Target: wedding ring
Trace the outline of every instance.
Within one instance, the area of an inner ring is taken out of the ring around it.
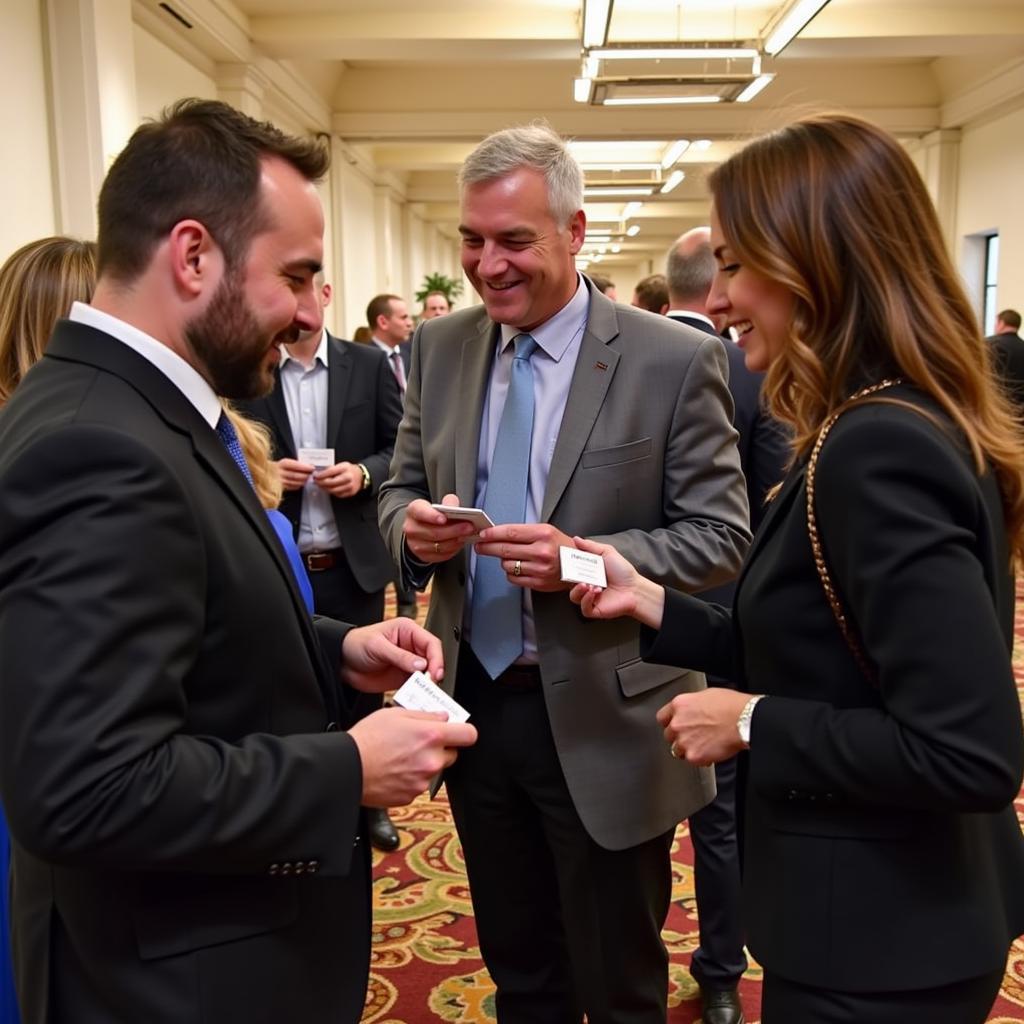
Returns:
[[[677,750],[674,742],[670,744],[670,753],[672,757],[678,759],[680,755]]]
[[[440,543],[436,541],[434,543],[434,551],[435,555],[440,553]]]
[[[513,568],[513,575],[517,577],[521,576],[522,570],[522,564],[521,560],[515,560]]]

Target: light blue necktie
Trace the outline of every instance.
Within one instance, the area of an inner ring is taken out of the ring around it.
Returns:
[[[523,522],[525,517],[533,425],[534,403],[533,370],[530,359],[538,344],[530,334],[519,334],[516,339],[509,387],[499,426],[489,473],[484,509],[496,524]],[[471,647],[490,676],[494,679],[510,666],[523,650],[522,617],[523,590],[509,582],[498,557],[478,555],[473,583]]]

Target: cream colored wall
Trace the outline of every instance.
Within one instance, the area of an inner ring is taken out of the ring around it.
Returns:
[[[337,269],[335,285],[337,328],[342,337],[350,338],[355,328],[365,323],[365,308],[370,299],[381,290],[377,283],[377,243],[375,219],[375,194],[373,180],[358,166],[350,164],[343,158],[339,159],[337,146],[332,173],[335,187],[336,205],[333,225],[336,235],[336,250],[340,255],[340,265]]]
[[[217,88],[214,81],[140,26],[134,24],[133,31],[137,107],[139,119],[157,117],[165,107],[182,98],[191,97],[213,99],[217,98]]]
[[[1000,250],[996,308],[1024,309],[1024,105],[1015,110],[985,123],[964,127],[960,144],[957,207],[958,262],[980,316],[982,268],[978,234],[998,231],[1000,240]]]
[[[39,0],[4,0],[0,14],[0,120],[9,143],[0,162],[0,193],[4,198],[4,213],[0,221],[0,263],[24,243],[60,231],[55,211],[50,144],[47,129],[49,114],[43,40],[43,28]]]

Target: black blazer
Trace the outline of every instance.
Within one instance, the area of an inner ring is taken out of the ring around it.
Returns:
[[[1014,595],[1000,496],[991,474],[978,478],[968,452],[917,411],[871,403],[844,413],[824,445],[818,466],[816,511],[830,572],[875,669],[877,686],[865,680],[838,630],[814,565],[807,531],[805,467],[794,466],[756,537],[738,581],[734,619],[726,609],[670,591],[660,633],[646,632],[645,658],[726,674],[748,692],[768,694],[754,712],[746,810],[744,908],[750,950],[765,968],[800,983],[854,991],[911,989],[942,985],[1000,969],[1012,939],[1024,930],[1024,841],[1013,807],[1024,769],[1021,714],[1011,666]],[[924,405],[909,387],[886,393]]]
[[[23,1020],[108,1024],[111,1020],[169,1024],[215,1021],[355,1023],[361,1014],[367,977],[370,915],[366,848],[359,840],[361,769],[357,748],[345,733],[324,730],[340,714],[337,669],[344,626],[308,617],[279,542],[255,496],[214,432],[166,377],[133,350],[91,327],[64,321],[0,417],[0,788],[13,839],[13,944]]]
[[[1019,413],[1024,414],[1024,340],[1017,333],[1003,333],[991,336],[986,339],[992,346],[993,362],[996,373],[1011,399],[1015,404]]]
[[[327,447],[334,447],[336,460],[364,464],[371,476],[371,487],[349,499],[332,499],[331,504],[346,558],[360,587],[369,594],[380,591],[394,578],[395,568],[377,524],[377,492],[387,475],[403,410],[398,385],[385,356],[378,347],[339,340],[328,334],[328,364]],[[278,371],[274,389],[268,397],[238,404],[247,415],[265,424],[271,430],[275,459],[298,457]],[[294,536],[298,536],[303,490],[285,491],[280,508],[292,523]]]

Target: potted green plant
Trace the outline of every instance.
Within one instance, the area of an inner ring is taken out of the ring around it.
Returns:
[[[442,273],[428,273],[424,278],[422,286],[415,294],[415,300],[422,304],[427,295],[433,292],[443,293],[449,304],[454,309],[456,299],[460,296],[463,290],[463,282]]]

